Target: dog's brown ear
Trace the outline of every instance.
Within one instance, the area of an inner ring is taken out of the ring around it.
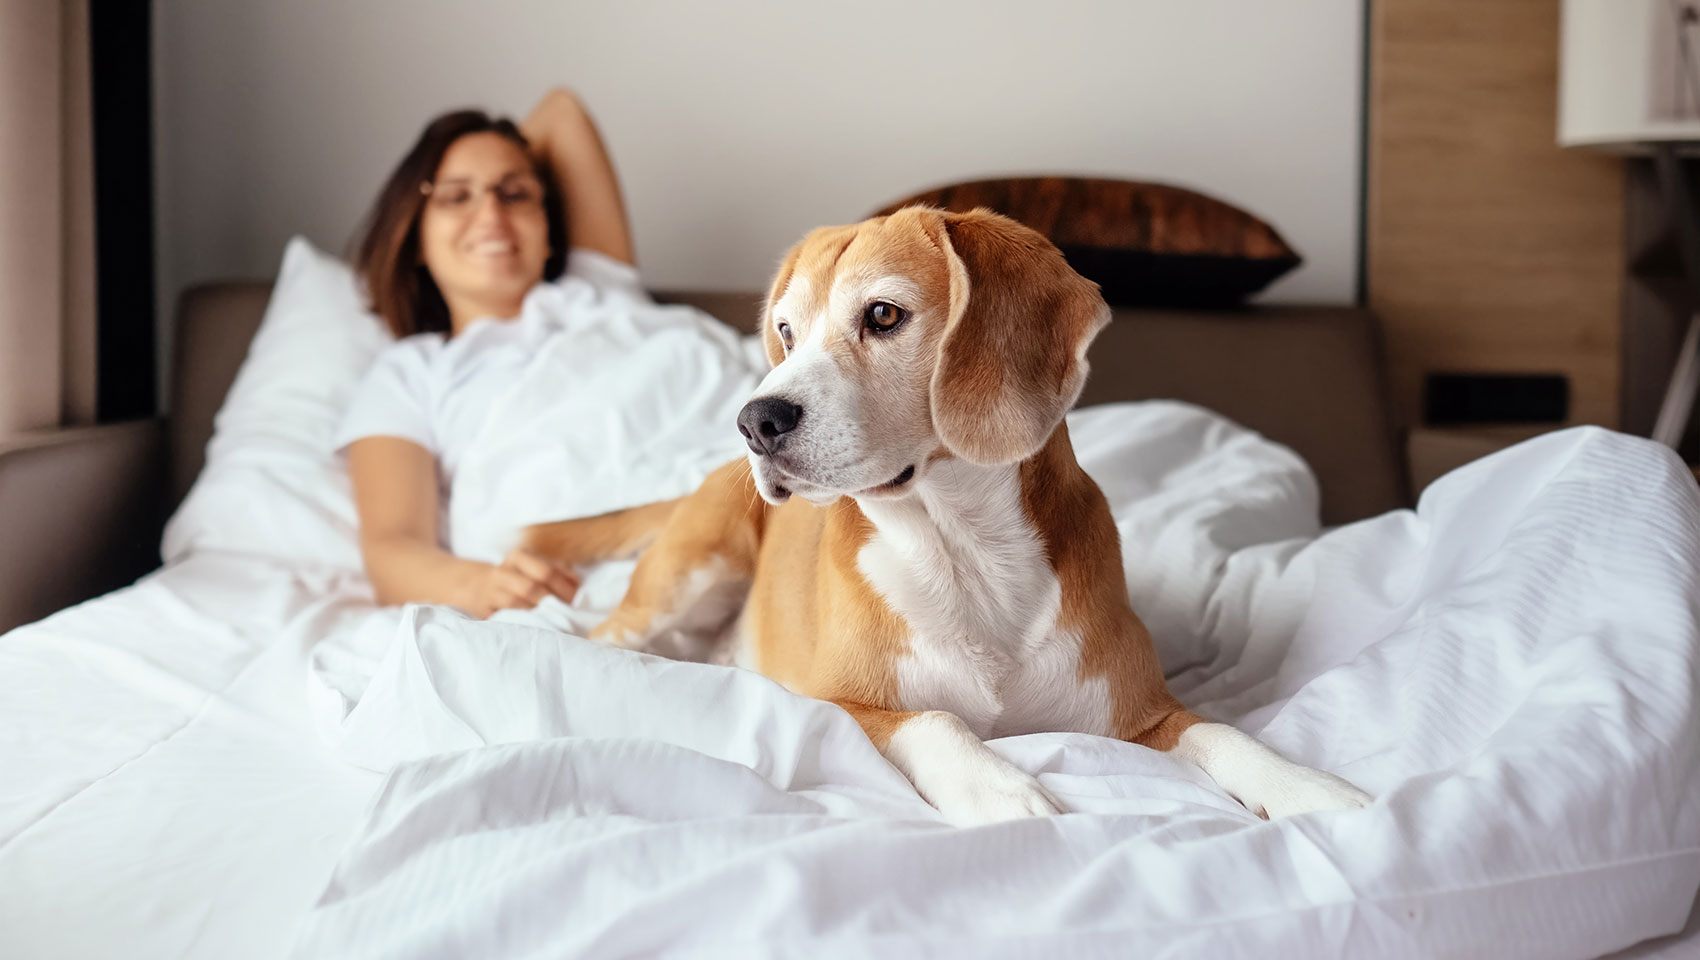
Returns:
[[[1023,461],[1039,451],[1079,396],[1087,374],[1086,349],[1110,316],[1097,287],[1069,267],[1060,253],[1042,234],[982,207],[964,214],[944,213],[943,245],[950,276],[950,308],[930,389],[934,426],[946,447],[957,456],[980,465]]]

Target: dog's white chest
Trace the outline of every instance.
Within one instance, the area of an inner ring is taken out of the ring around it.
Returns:
[[[895,666],[903,708],[957,713],[981,738],[1055,729],[1102,733],[1109,729],[1108,701],[1103,682],[1079,680],[1080,638],[1057,628],[1062,588],[1022,507],[1018,475],[1013,467],[976,467],[955,461],[936,465],[917,495],[902,501],[877,501],[861,505],[878,530],[857,557],[861,571],[909,626],[909,648]]]

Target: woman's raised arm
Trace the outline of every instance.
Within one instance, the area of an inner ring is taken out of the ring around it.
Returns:
[[[522,131],[540,157],[546,162],[564,198],[571,245],[594,250],[630,265],[635,263],[631,232],[615,171],[592,118],[575,95],[563,88],[549,90],[520,126]]]

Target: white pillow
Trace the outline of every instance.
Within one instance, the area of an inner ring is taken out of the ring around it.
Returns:
[[[333,450],[333,436],[350,397],[375,357],[392,339],[384,325],[365,308],[360,286],[350,267],[297,236],[287,246],[268,308],[243,364],[216,417],[203,471],[165,530],[162,553],[167,564],[199,551],[227,551],[361,571],[357,523],[347,471]]]

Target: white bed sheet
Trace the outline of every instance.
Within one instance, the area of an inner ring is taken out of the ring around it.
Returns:
[[[1315,550],[1314,487],[1291,454],[1195,412],[1144,404],[1142,461],[1082,430],[1076,441],[1120,511],[1134,600],[1160,634],[1177,693],[1302,758],[1347,774],[1386,798],[1367,814],[1257,825],[1198,775],[1139,748],[1081,737],[1027,737],[997,744],[1083,813],[962,835],[944,829],[841,714],[734,671],[622,655],[511,622],[470,625],[443,611],[377,612],[352,571],[197,551],[141,583],[0,639],[0,957],[236,957],[301,956],[518,954],[528,935],[552,954],[646,953],[656,942],[730,955],[936,952],[1232,956],[1236,943],[1263,957],[1279,942],[1372,944],[1370,955],[1427,954],[1588,956],[1680,925],[1696,887],[1694,677],[1700,519],[1683,471],[1643,443],[1596,431],[1574,432],[1499,456],[1439,486],[1422,507],[1331,533]],[[1436,670],[1436,645],[1525,685],[1483,701]],[[1558,642],[1506,643],[1494,618],[1506,600]],[[1498,898],[1506,871],[1541,863],[1559,868],[1527,876],[1523,911]],[[1388,743],[1385,723],[1331,723],[1357,706],[1424,735]],[[1628,952],[1627,957],[1694,956],[1692,932]],[[1384,895],[1427,872],[1434,884],[1420,910]],[[1570,742],[1590,766],[1545,763],[1543,736]],[[1388,566],[1388,543],[1428,558],[1418,569]],[[1319,588],[1342,577],[1379,587],[1341,597]],[[1565,604],[1579,596],[1601,599],[1584,625]],[[1586,523],[1517,523],[1538,500],[1546,516]],[[1433,834],[1436,810],[1475,814]],[[1484,872],[1476,886],[1458,883],[1459,863]],[[591,599],[617,597],[617,569]],[[1655,738],[1657,749],[1630,750],[1629,736]],[[1333,632],[1345,642],[1312,646],[1303,639]],[[1421,643],[1386,643],[1406,627]],[[1200,473],[1201,450],[1223,457]]]
[[[1682,928],[1700,882],[1700,742],[1695,697],[1700,659],[1700,494],[1669,451],[1622,435],[1584,428],[1531,441],[1444,478],[1419,506],[1315,537],[1289,509],[1315,492],[1288,453],[1193,409],[1157,403],[1074,415],[1081,461],[1102,480],[1121,525],[1135,603],[1157,626],[1178,695],[1205,714],[1241,725],[1298,760],[1345,775],[1381,798],[1370,809],[1259,822],[1191,766],[1135,745],[1060,733],[998,740],[993,748],[1038,777],[1072,814],[961,831],[944,826],[842,712],[735,669],[644,658],[517,622],[473,622],[438,608],[408,611],[359,696],[337,698],[334,720],[346,757],[392,775],[300,934],[299,957],[646,956],[664,952],[732,956],[1376,956],[1591,957]]]
[[[378,616],[357,577],[233,555],[205,553],[185,559],[129,588],[0,637],[0,940],[0,956],[8,958],[261,958],[282,955],[380,779],[337,759],[312,730],[307,713],[305,655],[312,639],[366,616]]]

